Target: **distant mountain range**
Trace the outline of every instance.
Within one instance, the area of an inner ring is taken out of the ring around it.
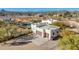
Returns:
[[[58,11],[79,11],[79,8],[0,8],[0,12],[45,12]]]

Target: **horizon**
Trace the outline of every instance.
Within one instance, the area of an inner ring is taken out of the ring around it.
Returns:
[[[56,11],[79,11],[79,8],[0,8],[0,12],[2,10],[15,12],[50,12],[53,11],[51,12]]]

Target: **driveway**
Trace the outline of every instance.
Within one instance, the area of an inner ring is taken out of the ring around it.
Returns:
[[[48,41],[48,39],[47,38],[43,38],[38,35],[37,36],[36,34],[32,40],[33,43],[38,46],[42,45]]]
[[[47,39],[48,38],[43,38],[37,35],[33,35],[35,36],[24,36],[17,38],[14,39],[6,42],[4,43],[0,43],[0,50],[54,50],[58,49],[58,47],[57,40],[52,41]]]

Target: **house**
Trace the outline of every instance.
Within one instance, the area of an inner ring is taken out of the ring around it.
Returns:
[[[8,23],[15,21],[15,19],[9,16],[0,16],[0,20],[3,21],[10,22]]]
[[[50,40],[51,40],[58,36],[59,34],[59,27],[54,26],[50,25],[46,24],[48,23],[44,23],[40,22],[42,23],[37,23],[31,24],[31,28],[34,34],[41,36],[39,37],[48,38]]]
[[[46,20],[42,20],[42,23],[52,24],[52,22],[56,22],[58,20],[52,19],[48,19]]]

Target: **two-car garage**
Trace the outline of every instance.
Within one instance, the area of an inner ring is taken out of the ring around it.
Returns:
[[[49,38],[49,33],[44,32],[40,31],[37,30],[36,33],[36,35],[38,35],[44,38]]]

